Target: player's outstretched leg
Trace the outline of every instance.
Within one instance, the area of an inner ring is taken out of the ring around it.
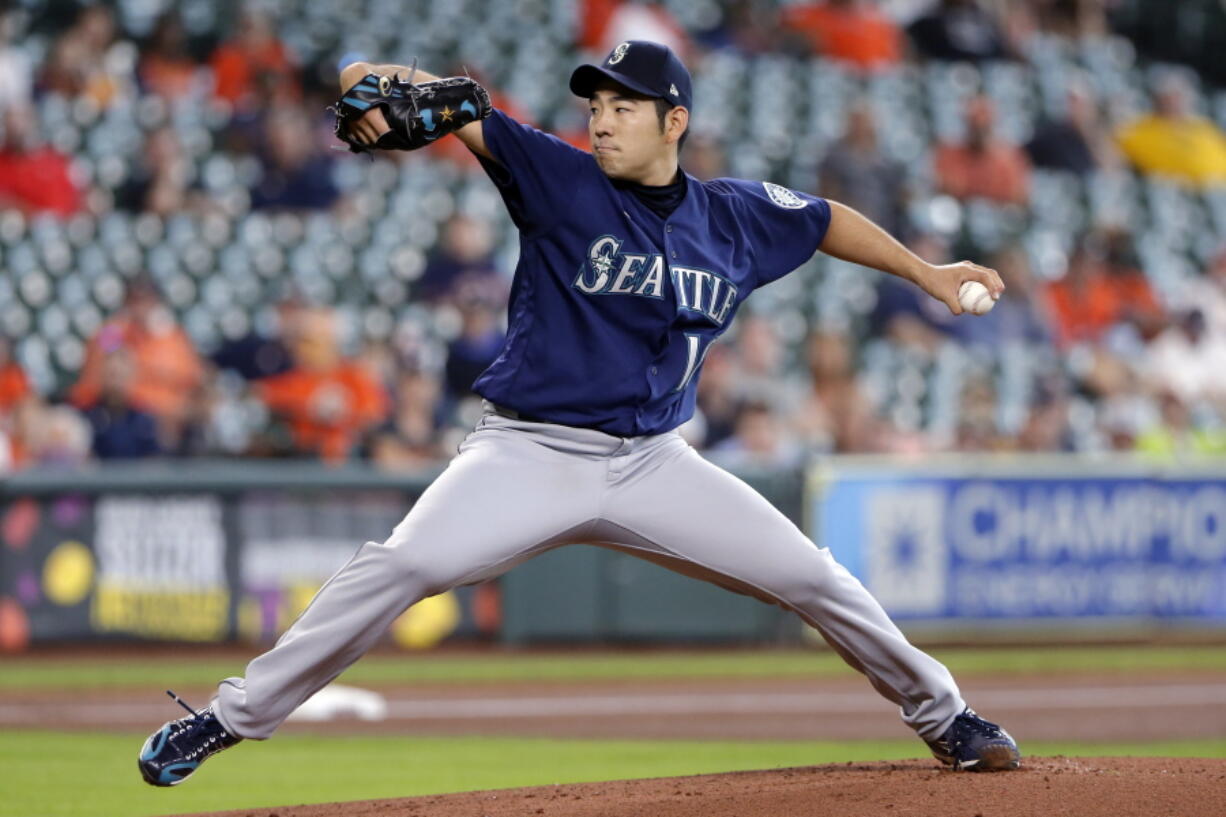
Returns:
[[[580,540],[598,512],[605,471],[602,459],[584,456],[582,433],[575,439],[551,438],[546,446],[529,433],[510,430],[511,421],[487,418],[465,441],[458,456],[422,496],[384,543],[367,542],[321,589],[302,614],[269,651],[250,662],[245,677],[223,680],[211,707],[198,715],[170,723],[150,737],[141,751],[143,776],[154,785],[171,785],[185,779],[205,757],[244,738],[267,739],[294,709],[340,674],[380,639],[392,621],[413,603],[456,586],[495,576],[537,553],[557,545]]]
[[[1017,747],[1006,732],[970,713],[950,672],[940,663],[910,643],[864,586],[824,549],[819,549],[793,523],[745,483],[705,460],[676,436],[642,453],[643,463],[626,465],[623,477],[605,508],[608,527],[601,532],[610,543],[641,549],[656,562],[796,611],[854,668],[866,675],[876,690],[901,708],[903,721],[932,747],[938,758],[960,769],[988,770],[1018,767]]]

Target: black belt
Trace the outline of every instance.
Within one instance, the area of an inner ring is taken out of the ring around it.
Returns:
[[[552,421],[522,412],[490,402],[489,404],[495,414],[514,420],[535,423],[544,423],[557,424]]]
[[[566,427],[597,431],[610,436],[619,436],[603,430],[594,426],[588,426],[569,423],[562,423],[522,412],[487,401],[487,403],[495,414],[514,420],[532,423],[559,425]]]

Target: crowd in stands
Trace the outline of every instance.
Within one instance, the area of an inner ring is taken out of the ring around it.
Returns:
[[[490,84],[500,107],[586,148],[582,106],[566,102],[562,70],[632,37],[666,41],[692,65],[700,87],[726,54],[751,66],[813,66],[859,88],[922,72],[965,90],[956,100],[929,99],[932,137],[909,150],[903,142],[917,111],[887,111],[864,95],[849,103],[828,139],[792,141],[786,183],[857,207],[934,264],[966,257],[998,268],[1009,289],[986,317],[958,317],[900,280],[820,259],[759,294],[705,361],[697,415],[682,432],[711,458],[732,466],[792,468],[822,453],[924,454],[945,451],[1133,451],[1168,459],[1226,454],[1226,91],[1201,84],[1196,73],[1135,55],[1104,0],[823,0],[728,0],[704,3],[577,0],[538,4],[546,17],[565,7],[556,53],[527,55],[558,72]],[[281,36],[289,14],[299,33],[310,23],[307,5],[244,3],[210,18],[198,4],[0,1],[0,470],[92,460],[201,456],[306,457],[336,463],[365,458],[387,469],[415,468],[444,460],[482,409],[469,386],[501,349],[515,238],[474,161],[453,138],[425,155],[360,158],[335,150],[329,114],[338,63],[357,55],[336,43],[305,53]],[[1094,53],[1101,46],[1126,52],[1145,83],[1140,100],[1083,70],[1065,78],[1034,117],[1024,118],[976,79],[1004,64],[1039,84],[1045,52]],[[1110,191],[1144,189],[1147,225],[1177,219],[1189,200],[1201,208],[1204,231],[1164,256]],[[700,178],[742,174],[755,153],[699,126],[682,153],[682,167]],[[426,68],[484,75],[480,58],[458,50]],[[1088,217],[1067,225],[1059,207],[1071,197]],[[173,264],[158,254],[188,224]],[[122,163],[108,139],[137,140]],[[814,303],[784,314],[773,307],[790,299]],[[1046,217],[1053,231],[1026,232]],[[1182,258],[1177,275],[1161,260]]]

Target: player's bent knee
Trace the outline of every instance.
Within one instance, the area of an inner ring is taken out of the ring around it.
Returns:
[[[821,558],[808,561],[797,569],[780,577],[773,589],[786,606],[796,609],[807,609],[819,604],[822,600],[837,596],[846,581],[856,581],[851,575],[824,552]]]
[[[387,569],[393,581],[410,587],[414,593],[424,596],[434,595],[452,588],[454,571],[443,564],[424,549],[409,542],[396,542],[390,539],[380,547],[387,548]]]

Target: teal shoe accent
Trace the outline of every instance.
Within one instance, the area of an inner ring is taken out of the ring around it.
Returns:
[[[166,786],[172,786],[182,782],[193,773],[201,764],[197,761],[172,764],[163,768],[159,777],[159,785]],[[182,774],[176,774],[182,771]]]
[[[168,727],[164,727],[147,739],[142,749],[140,756],[140,760],[145,761],[152,758],[163,750],[169,731]]]

